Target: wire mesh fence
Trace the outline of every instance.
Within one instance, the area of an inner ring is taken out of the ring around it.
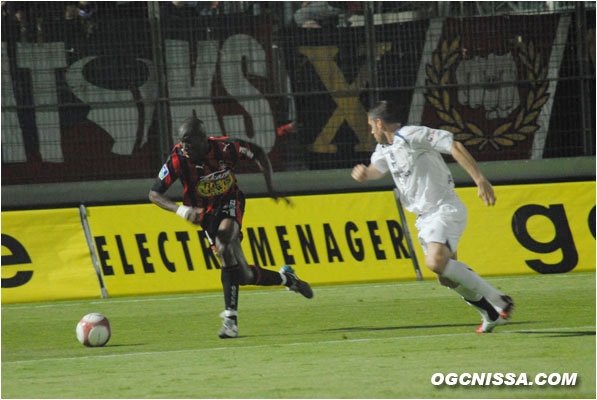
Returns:
[[[2,3],[2,184],[18,184],[154,177],[176,139],[178,124],[194,113],[203,120],[212,136],[228,136],[256,143],[267,151],[276,170],[308,170],[346,168],[367,160],[374,146],[367,123],[366,109],[382,98],[395,101],[405,124],[421,124],[453,132],[480,161],[595,155],[595,4],[571,2],[6,2]]]

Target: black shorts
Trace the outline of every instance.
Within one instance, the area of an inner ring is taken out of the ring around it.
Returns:
[[[201,226],[206,233],[211,245],[215,245],[215,241],[220,223],[227,218],[235,219],[239,223],[239,228],[242,228],[242,220],[244,215],[245,203],[245,198],[243,192],[237,192],[235,195],[227,197],[221,201],[215,204],[214,208],[208,208],[203,217],[201,224]],[[242,239],[242,231],[241,233],[241,241]]]

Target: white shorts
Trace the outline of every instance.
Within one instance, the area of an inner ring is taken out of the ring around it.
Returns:
[[[427,243],[434,242],[445,244],[448,246],[452,253],[456,253],[459,241],[464,231],[467,221],[467,211],[466,207],[458,197],[454,196],[450,201],[443,204],[435,211],[418,216],[415,225],[418,231],[418,239],[422,247],[425,254],[427,254]]]

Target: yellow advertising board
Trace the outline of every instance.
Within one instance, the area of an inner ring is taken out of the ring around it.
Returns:
[[[99,282],[90,258],[90,251],[84,235],[78,209],[19,211],[2,212],[2,266],[1,270],[2,292],[2,303],[7,303],[101,297]]]
[[[292,264],[300,276],[313,284],[411,279],[415,276],[400,223],[394,198],[392,192],[376,192],[372,193],[301,196],[291,198],[292,206],[268,198],[248,199],[243,224],[243,248],[248,262],[266,268],[278,270],[283,264]],[[111,296],[115,295],[212,290],[221,288],[219,265],[201,228],[153,205],[88,207],[88,217],[106,287]]]
[[[247,258],[264,267],[292,264],[301,278],[315,284],[329,283],[398,280],[412,279],[416,277],[394,197],[392,191],[291,197],[292,207],[281,201],[277,204],[268,198],[248,199],[244,231],[243,247]]]
[[[219,271],[206,239],[199,227],[189,223],[174,214],[163,210],[153,204],[95,207],[87,208],[88,218],[106,288],[110,296],[140,294],[178,292],[201,290],[214,290],[221,287]]]
[[[292,205],[266,198],[248,199],[243,224],[243,248],[248,262],[276,271],[284,264],[292,264],[300,277],[315,285],[336,283],[417,279],[393,193],[379,192],[315,195],[291,197]],[[497,204],[488,208],[477,197],[477,188],[460,188],[456,190],[468,209],[468,224],[459,245],[458,258],[484,276],[544,273],[560,273],[595,270],[595,182],[566,183],[507,186],[496,186]],[[152,204],[87,208],[88,219],[101,273],[109,296],[216,290],[221,288],[219,265],[201,228]],[[2,303],[97,297],[101,296],[100,285],[95,272],[77,209],[2,212]],[[416,216],[406,213],[408,223],[419,265],[425,279],[436,278],[426,267],[414,224]]]
[[[500,186],[494,187],[497,199],[496,205],[488,208],[477,196],[477,187],[457,188],[456,192],[468,208],[468,224],[459,244],[458,258],[483,276],[543,273],[558,273],[596,270],[595,244],[595,218],[596,186],[595,182],[561,183]],[[427,279],[434,278],[434,274],[425,267],[422,249],[418,242],[414,226],[415,216],[406,214],[423,275]]]

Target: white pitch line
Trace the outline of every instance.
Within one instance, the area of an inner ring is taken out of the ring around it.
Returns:
[[[164,301],[189,300],[198,300],[217,297],[222,297],[220,293],[202,294],[195,295],[191,294],[182,296],[170,297],[152,297],[137,299],[127,299],[111,298],[93,301],[81,301],[50,304],[38,304],[13,306],[9,305],[2,305],[2,311],[29,309],[45,308],[69,306],[79,306],[89,304],[100,304],[105,305],[109,304]],[[422,282],[394,282],[382,283],[360,284],[351,284],[328,286],[321,286],[315,287],[315,291],[332,291],[356,289],[371,288],[378,288],[418,286],[422,283],[435,282],[435,280],[429,279]],[[525,279],[531,278],[532,279],[542,278],[547,275],[514,275],[506,277],[487,277],[487,281],[501,281]],[[249,290],[243,291],[243,296],[254,296],[287,293],[286,291],[274,290]],[[561,279],[581,277],[581,276],[595,273],[591,272],[578,272],[580,273],[551,275],[548,276]]]
[[[344,343],[357,343],[398,340],[413,339],[420,339],[461,336],[477,336],[478,334],[470,332],[464,333],[441,334],[421,335],[399,336],[381,338],[368,338],[302,342],[284,343],[276,343],[259,345],[239,346],[228,346],[209,348],[175,350],[148,352],[141,352],[99,355],[75,357],[53,358],[30,360],[24,360],[2,361],[2,365],[33,363],[48,361],[72,361],[99,358],[107,358],[152,355],[183,353],[191,353],[207,351],[238,350],[253,349],[269,347],[275,347],[326,345]],[[500,333],[546,332],[561,330],[590,329],[595,329],[595,326],[582,326],[578,327],[556,327],[550,328],[503,331]]]

